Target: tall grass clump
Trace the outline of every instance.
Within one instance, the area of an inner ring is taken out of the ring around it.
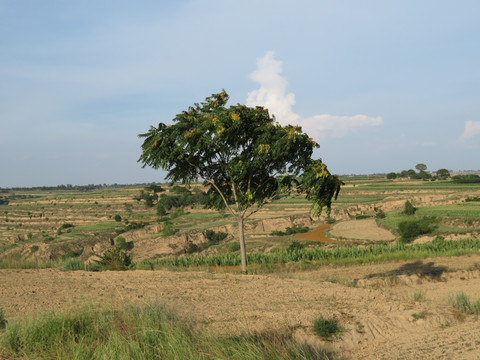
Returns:
[[[25,321],[13,321],[8,324],[0,341],[0,357],[12,358],[59,359],[93,360],[98,359],[140,359],[144,360],[155,359],[252,359],[331,359],[330,355],[322,350],[296,343],[290,332],[283,333],[253,334],[228,337],[214,336],[198,326],[194,321],[180,317],[174,312],[163,305],[157,303],[141,306],[128,306],[123,310],[96,310],[96,307],[85,308],[75,312],[40,315]]]
[[[448,303],[455,308],[466,314],[480,314],[480,298],[471,303],[470,298],[463,292],[459,292],[454,296],[450,295],[449,298]]]

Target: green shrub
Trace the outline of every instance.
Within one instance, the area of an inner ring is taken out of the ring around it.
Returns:
[[[298,250],[304,249],[306,246],[306,244],[300,243],[300,242],[296,240],[292,240],[287,249],[287,252],[291,253]]]
[[[240,245],[238,241],[231,241],[226,244],[227,249],[231,252],[238,252],[240,249]]]
[[[100,260],[96,261],[100,266],[101,270],[113,270],[117,271],[126,270],[134,268],[133,256],[126,251],[125,250],[121,250],[117,248],[111,248],[105,252],[102,256]]]
[[[372,216],[366,215],[365,215],[359,214],[361,215],[356,215],[356,220],[361,220],[370,218]]]
[[[0,304],[0,329],[4,329],[6,327],[7,321],[5,318],[4,310],[2,306]]]
[[[398,231],[402,238],[402,242],[406,243],[410,242],[414,239],[420,235],[427,234],[433,231],[435,227],[436,219],[432,217],[426,217],[416,220],[411,220],[403,221],[398,224]]]
[[[162,231],[162,235],[165,237],[167,237],[175,234],[176,231],[175,230],[172,222],[168,221],[166,221],[163,226]]]
[[[37,252],[39,250],[39,246],[35,245],[34,245],[30,247],[30,252],[33,253]]]
[[[117,214],[114,216],[114,220],[117,222],[121,222],[122,218],[119,214]]]
[[[206,230],[204,234],[209,243],[214,245],[217,244],[218,244],[224,240],[225,240],[228,235],[227,233],[221,232],[216,232],[212,230]]]
[[[83,262],[79,259],[75,258],[69,258],[65,260],[60,264],[59,268],[64,271],[72,271],[85,270],[85,266]]]
[[[341,328],[340,327],[335,319],[330,320],[326,319],[321,316],[314,320],[313,329],[314,333],[320,337],[325,340],[330,340],[341,332]]]
[[[453,182],[456,183],[463,184],[480,183],[480,177],[479,175],[475,175],[471,174],[473,175],[457,175],[452,177]]]
[[[279,231],[275,230],[271,232],[271,235],[276,236],[284,236],[291,235],[299,233],[305,233],[309,231],[311,229],[308,227],[301,227],[296,226],[292,227],[287,227],[285,231]]]
[[[415,206],[414,208],[410,201],[406,200],[408,201],[405,202],[404,209],[403,213],[407,215],[414,215],[416,211],[416,210]]]
[[[186,246],[185,249],[185,253],[190,254],[195,253],[201,251],[200,247],[194,243],[190,241],[189,241]]]
[[[119,250],[126,250],[128,249],[128,245],[126,239],[122,236],[118,236],[115,240],[116,248]]]
[[[380,219],[382,219],[386,217],[386,216],[385,212],[381,209],[380,208],[376,214],[375,213],[375,218]]]

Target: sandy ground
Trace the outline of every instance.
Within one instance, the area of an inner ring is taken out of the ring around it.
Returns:
[[[190,272],[147,271],[111,272],[62,272],[54,269],[38,270],[0,270],[0,301],[7,319],[21,318],[40,311],[65,310],[85,305],[121,306],[127,303],[145,303],[160,301],[171,305],[183,314],[191,315],[211,330],[222,334],[287,328],[296,328],[295,336],[301,341],[320,344],[336,351],[344,359],[480,359],[480,325],[476,315],[463,315],[448,304],[448,297],[463,291],[474,300],[480,297],[480,255],[466,257],[437,258],[428,260],[343,267],[326,267],[311,271],[261,275],[242,275],[204,271]],[[339,339],[324,344],[312,334],[312,321],[320,315],[336,318],[345,330]],[[414,294],[423,294],[424,300],[415,302]]]
[[[334,237],[355,240],[387,241],[394,240],[395,236],[389,231],[377,226],[375,219],[365,219],[363,220],[358,220],[344,221],[334,224],[330,230],[329,228],[328,234]]]

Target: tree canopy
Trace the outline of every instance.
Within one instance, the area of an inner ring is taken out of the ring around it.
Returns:
[[[238,218],[242,259],[242,269],[246,272],[246,260],[243,230],[243,221],[266,203],[274,199],[283,191],[300,190],[305,192],[308,199],[312,200],[314,213],[320,214],[324,207],[330,208],[332,197],[337,196],[342,182],[336,177],[331,175],[322,161],[312,159],[313,150],[320,146],[297,126],[280,126],[264,107],[249,107],[239,104],[227,108],[228,94],[224,91],[209,97],[201,104],[196,103],[175,117],[171,126],[163,123],[138,136],[144,139],[139,162],[157,169],[161,168],[167,171],[166,178],[174,182],[190,183],[202,180],[207,187],[207,206],[218,209],[225,209]]]

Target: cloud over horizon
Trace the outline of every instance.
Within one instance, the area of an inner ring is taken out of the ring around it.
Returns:
[[[249,75],[251,79],[260,84],[260,88],[252,91],[248,93],[246,102],[247,106],[262,106],[269,109],[270,113],[274,115],[277,121],[282,125],[288,124],[301,126],[304,131],[317,139],[327,135],[338,138],[344,137],[349,132],[365,126],[377,126],[383,123],[382,117],[372,117],[367,115],[359,114],[351,116],[324,114],[320,114],[305,118],[293,112],[292,108],[295,103],[295,94],[291,92],[287,94],[287,81],[285,77],[281,76],[282,68],[282,62],[275,59],[275,55],[273,51],[268,51],[265,55],[257,61],[257,70]]]
[[[468,140],[476,136],[480,135],[480,122],[474,122],[470,120],[469,120],[465,122],[464,132],[463,130],[463,132],[459,139],[459,140],[463,142]]]

